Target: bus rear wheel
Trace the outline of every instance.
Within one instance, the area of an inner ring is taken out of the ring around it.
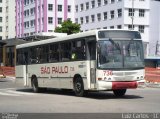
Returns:
[[[84,96],[84,85],[81,77],[77,77],[74,81],[74,85],[73,83],[74,87],[74,91],[76,96],[80,97]]]
[[[126,91],[126,89],[116,89],[118,90],[113,90],[114,95],[118,97],[121,97],[125,95]]]
[[[38,93],[39,91],[38,82],[37,78],[34,77],[32,80],[32,86],[33,92]]]

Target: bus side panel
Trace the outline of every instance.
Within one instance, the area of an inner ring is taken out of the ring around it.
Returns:
[[[47,77],[42,77],[41,74],[41,68],[40,68],[42,64],[38,64],[34,65],[28,65],[28,72],[29,82],[31,85],[31,79],[33,75],[35,75],[38,81],[38,86],[40,87],[44,87],[44,79],[49,78]]]
[[[16,83],[22,85],[27,86],[27,79],[26,70],[26,66],[24,65],[18,65],[20,66],[16,66],[15,71],[16,69]]]
[[[88,89],[88,79],[87,81],[88,76],[90,76],[87,71],[89,63],[86,61],[76,61],[74,62],[69,62],[53,63],[43,64],[29,65],[28,67],[28,71],[29,79],[31,79],[32,75],[36,75],[37,79],[38,79],[38,83],[39,87],[45,87],[56,88],[73,89],[73,79],[76,74],[80,75],[82,77],[84,84],[84,88],[87,89]]]

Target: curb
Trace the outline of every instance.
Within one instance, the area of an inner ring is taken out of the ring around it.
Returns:
[[[160,88],[160,83],[158,82],[149,82],[148,84],[148,82],[144,85],[146,85],[146,87],[156,88]]]

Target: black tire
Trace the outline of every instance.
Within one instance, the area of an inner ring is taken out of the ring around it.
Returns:
[[[84,91],[85,93],[84,89],[84,86],[83,81],[81,77],[77,77],[74,81],[74,91],[76,96],[80,97],[84,96]]]
[[[116,89],[118,90],[113,90],[114,95],[118,97],[121,97],[125,95],[126,91],[126,89]]]
[[[32,86],[33,92],[38,93],[39,92],[38,81],[36,77],[35,76],[32,80]]]

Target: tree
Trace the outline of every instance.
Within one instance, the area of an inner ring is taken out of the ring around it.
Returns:
[[[80,32],[80,24],[74,23],[72,23],[72,21],[68,19],[68,20],[65,21],[61,23],[61,27],[57,27],[55,28],[55,32],[62,33],[67,33],[69,36],[71,34]]]

